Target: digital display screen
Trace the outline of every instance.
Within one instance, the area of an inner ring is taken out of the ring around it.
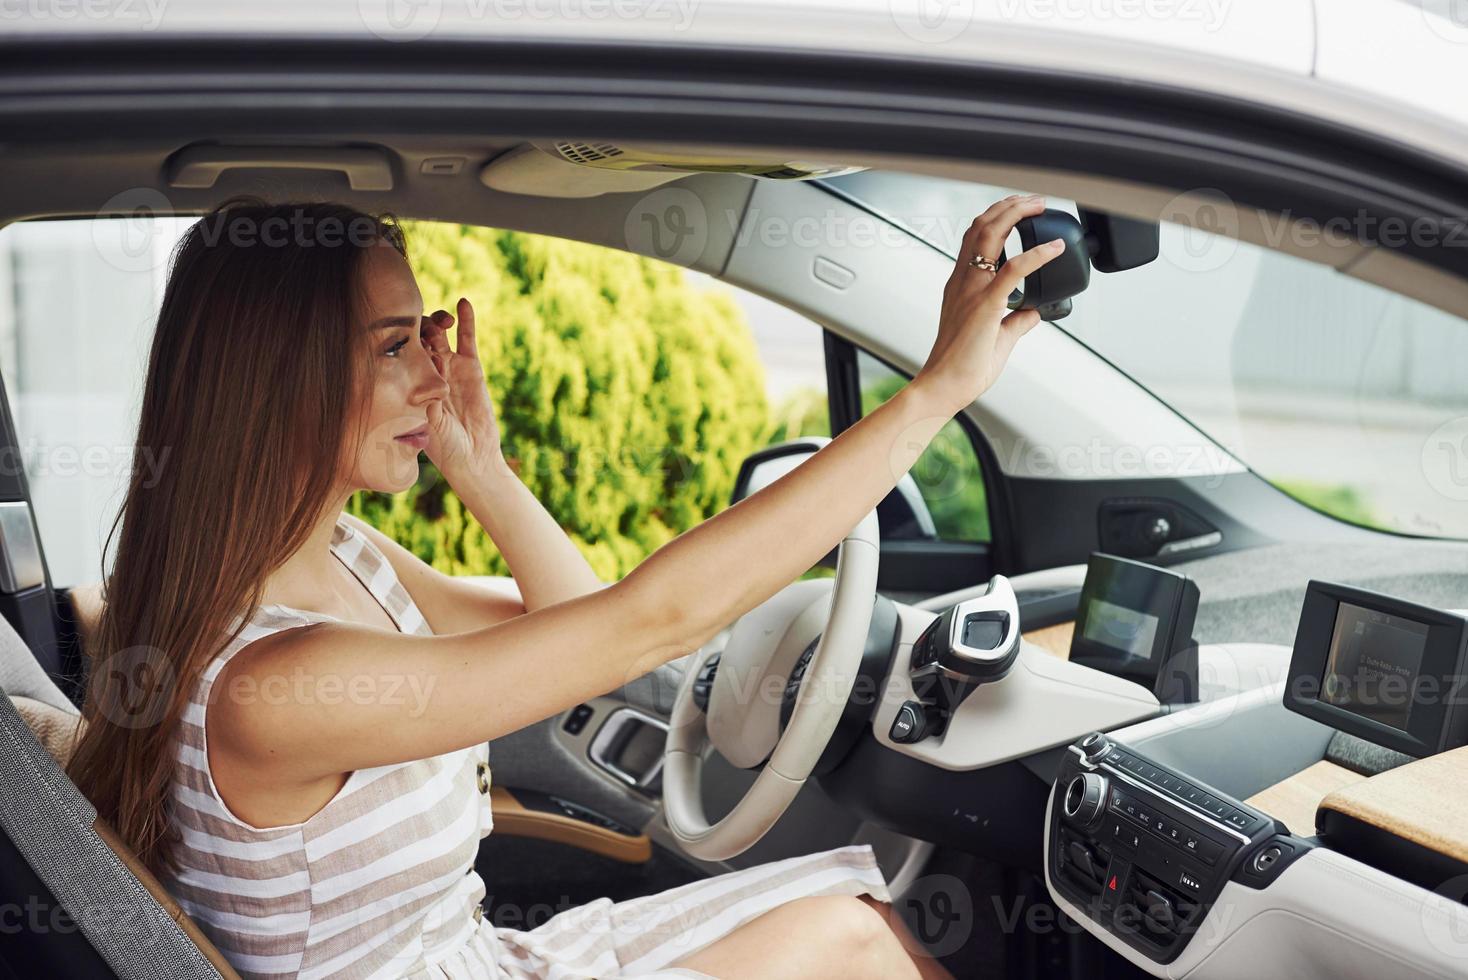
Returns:
[[[1159,617],[1100,599],[1090,598],[1085,610],[1082,636],[1087,640],[1124,653],[1129,657],[1150,660],[1153,655],[1160,621]]]
[[[1413,620],[1341,601],[1338,607],[1322,682],[1320,700],[1381,724],[1406,732],[1420,675],[1430,626]]]

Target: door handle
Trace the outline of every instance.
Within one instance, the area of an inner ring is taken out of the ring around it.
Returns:
[[[665,734],[669,726],[660,719],[630,707],[622,707],[612,713],[597,731],[588,749],[588,754],[592,762],[626,785],[650,795],[655,795],[654,786],[662,771],[663,757],[661,753],[642,773],[632,773],[619,761],[623,751],[644,726],[651,727]]]

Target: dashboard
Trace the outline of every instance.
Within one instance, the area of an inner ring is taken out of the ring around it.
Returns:
[[[890,667],[871,717],[870,736],[822,784],[866,818],[932,841],[964,847],[1010,864],[1034,860],[1056,905],[1104,944],[1153,976],[1468,976],[1468,906],[1451,885],[1468,878],[1468,725],[1468,616],[1355,584],[1314,579],[1282,605],[1269,579],[1282,582],[1294,568],[1254,564],[1254,596],[1227,595],[1188,565],[1164,569],[1097,554],[1087,566],[1020,577],[936,600],[925,609],[900,605]],[[1449,577],[1412,580],[1412,595],[1468,594],[1468,580],[1456,568]],[[1267,617],[1237,616],[1247,602],[1270,606]],[[873,800],[872,785],[905,789]],[[1069,595],[1055,616],[1055,595]],[[1251,584],[1229,575],[1231,589]],[[1218,617],[1220,599],[1234,615]]]

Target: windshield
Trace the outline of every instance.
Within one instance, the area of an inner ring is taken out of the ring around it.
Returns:
[[[1090,288],[1076,299],[1074,312],[1055,325],[1111,362],[1262,476],[1302,501],[1343,520],[1387,530],[1430,536],[1468,538],[1468,322],[1319,264],[1192,227],[1162,222],[1160,258],[1147,266],[1115,274],[1092,273]],[[951,256],[970,220],[996,199],[1027,188],[1002,188],[921,176],[866,171],[824,182],[918,233]],[[1074,202],[1051,197],[1049,206],[1075,212]]]

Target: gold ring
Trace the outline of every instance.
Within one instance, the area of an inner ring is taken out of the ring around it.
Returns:
[[[994,263],[984,259],[982,255],[977,254],[969,260],[969,266],[986,271],[997,272],[997,267]]]

